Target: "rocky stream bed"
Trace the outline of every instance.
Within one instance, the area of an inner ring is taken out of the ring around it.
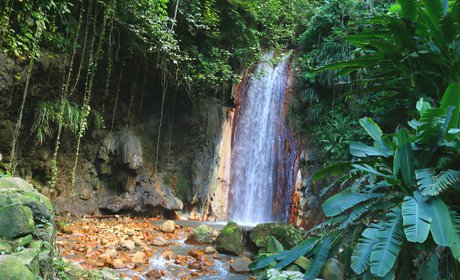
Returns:
[[[220,253],[210,244],[224,226],[219,224],[205,225],[201,222],[187,221],[162,221],[150,218],[134,218],[114,216],[101,219],[86,219],[76,220],[63,226],[63,232],[57,235],[57,244],[61,255],[65,258],[80,264],[83,269],[100,269],[106,267],[112,268],[123,277],[131,279],[224,279],[237,280],[250,278],[247,267],[250,262],[250,258],[233,256]],[[192,238],[196,232],[200,232],[199,240]]]

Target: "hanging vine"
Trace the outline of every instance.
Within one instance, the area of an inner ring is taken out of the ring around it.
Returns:
[[[95,11],[93,22],[93,35],[91,43],[88,67],[85,86],[85,91],[82,108],[81,107],[82,114],[80,120],[80,122],[76,148],[74,166],[72,172],[72,183],[71,181],[72,190],[74,189],[76,178],[76,171],[78,164],[79,157],[80,153],[81,141],[87,129],[88,125],[88,117],[91,111],[90,103],[93,89],[94,79],[96,73],[99,60],[101,56],[103,40],[105,35],[107,17],[107,13],[104,12],[102,27],[97,47],[94,49],[95,40],[97,36],[96,26],[97,18],[97,11]]]
[[[40,54],[40,50],[39,43],[43,33],[46,28],[44,19],[43,12],[40,8],[39,11],[40,15],[38,18],[42,20],[36,20],[36,30],[35,35],[32,42],[32,50],[29,64],[26,71],[27,73],[26,81],[23,93],[20,109],[12,141],[12,145],[10,159],[9,169],[12,175],[15,173],[16,165],[16,154],[17,144],[23,117],[26,100],[29,92],[30,80],[32,75],[32,71],[36,60]]]
[[[50,188],[54,188],[56,184],[58,175],[58,167],[57,158],[60,145],[61,134],[63,129],[64,121],[63,119],[65,107],[64,102],[67,98],[69,93],[68,91],[70,83],[73,70],[74,62],[76,56],[79,36],[82,24],[84,11],[84,7],[83,2],[80,9],[80,13],[75,36],[72,53],[70,64],[67,76],[67,78],[63,84],[61,91],[61,98],[60,107],[58,119],[58,128],[56,137],[55,148],[53,155],[51,168],[52,174],[51,180],[49,184]]]

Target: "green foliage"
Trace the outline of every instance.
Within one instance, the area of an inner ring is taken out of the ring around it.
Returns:
[[[419,107],[420,118],[409,123],[411,129],[401,128],[394,134],[384,134],[375,122],[368,118],[361,119],[360,123],[373,140],[373,146],[355,143],[350,145],[350,150],[355,158],[349,163],[339,163],[326,169],[336,175],[341,174],[336,182],[345,189],[328,199],[323,205],[323,211],[329,219],[311,231],[321,231],[320,240],[316,237],[307,240],[302,244],[315,244],[316,249],[300,252],[307,256],[314,255],[313,263],[323,264],[326,255],[318,252],[319,248],[331,248],[329,236],[339,229],[343,230],[338,242],[345,246],[354,246],[350,267],[356,274],[362,276],[369,273],[376,277],[389,277],[398,271],[398,258],[413,258],[405,263],[413,267],[409,270],[423,269],[427,265],[451,265],[448,258],[434,259],[428,258],[426,262],[421,262],[419,253],[434,255],[439,250],[458,257],[459,247],[458,214],[452,210],[457,208],[458,171],[460,150],[460,136],[457,129],[448,129],[452,113],[452,107],[446,112],[440,109],[425,105]],[[259,258],[253,266],[260,268],[259,263],[265,263],[267,257],[271,263],[282,260],[281,256],[276,254],[263,258]],[[347,235],[356,231],[362,232],[362,236],[357,242],[347,243]],[[454,280],[458,275],[446,274],[439,268],[439,276]],[[318,275],[310,270],[305,271],[305,279],[313,279]],[[320,171],[313,177],[322,179],[328,172]],[[403,246],[413,248],[401,256],[400,252]],[[363,147],[358,150],[352,146]],[[423,105],[423,100],[418,103]]]
[[[54,103],[50,102],[43,102],[39,103],[34,124],[32,129],[37,135],[37,140],[42,143],[53,134],[58,123],[61,122],[63,128],[75,135],[78,134],[80,121],[82,113],[77,104],[72,102],[67,99],[61,99]],[[63,113],[61,117],[60,113],[61,107]]]
[[[444,12],[440,0],[432,1],[421,1],[405,0],[398,2],[401,8],[398,14],[379,16],[374,18],[369,22],[373,25],[354,36],[348,36],[347,41],[357,48],[356,57],[351,60],[336,63],[325,66],[320,70],[333,70],[346,75],[365,71],[365,79],[358,79],[354,81],[359,90],[354,92],[383,93],[381,97],[383,101],[390,97],[393,103],[402,103],[409,102],[413,105],[419,97],[426,97],[435,102],[439,102],[448,85],[460,79],[459,55],[460,31],[460,19],[457,12],[460,8],[460,2],[455,1],[446,15]],[[394,110],[385,110],[391,113],[398,108]]]

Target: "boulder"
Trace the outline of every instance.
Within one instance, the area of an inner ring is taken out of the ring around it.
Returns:
[[[249,273],[250,271],[249,266],[252,262],[249,258],[245,257],[239,257],[241,258],[236,258],[230,265],[231,270],[233,273],[242,274]]]
[[[300,243],[303,239],[304,231],[301,229],[293,225],[284,225],[273,223],[258,224],[250,233],[250,238],[253,243],[259,248],[259,253],[263,253],[267,252],[272,251],[273,245],[278,241],[283,247],[283,249],[290,249]]]
[[[173,233],[175,230],[175,222],[171,220],[169,220],[165,222],[160,226],[160,230],[163,232],[168,233]]]
[[[324,265],[321,271],[320,276],[322,278],[326,280],[341,280],[345,279],[344,277],[344,273],[342,265],[338,260],[334,258],[330,258]]]
[[[36,191],[31,184],[24,180],[20,178],[16,177],[2,177],[4,178],[0,178],[0,190],[4,190],[8,189],[19,190],[23,191],[34,192]]]
[[[0,208],[0,238],[8,239],[12,239],[18,237],[24,236],[33,232],[35,225],[32,212],[29,208],[19,204],[15,204],[7,206]]]
[[[0,255],[6,254],[10,254],[12,251],[12,247],[8,242],[4,241],[0,241]]]
[[[23,263],[21,259],[15,256],[9,255],[0,255],[0,275],[2,280],[36,280],[35,274],[30,271]]]
[[[193,229],[190,234],[187,238],[186,243],[191,244],[209,244],[213,243],[212,229],[210,226],[203,224]]]
[[[244,236],[242,228],[235,222],[229,221],[224,229],[220,233],[217,237],[215,242],[217,251],[222,253],[226,253],[240,256],[243,255],[245,248]]]
[[[55,231],[52,221],[54,214],[54,210],[49,199],[44,196],[34,189],[31,184],[19,178],[10,177],[6,178],[0,178],[0,239],[6,239],[0,243],[0,250],[1,254],[11,254],[2,256],[2,267],[5,262],[15,268],[4,275],[0,268],[0,279],[42,279],[39,277],[47,274],[51,266],[54,247],[53,246]],[[31,272],[33,278],[28,278]]]
[[[26,249],[24,249],[24,250],[14,254],[13,255],[19,258],[22,263],[31,271],[36,275],[39,275],[40,271],[40,266],[39,259],[40,249],[30,248]]]
[[[16,246],[25,247],[31,243],[33,239],[32,235],[29,234],[29,235],[22,237],[18,238],[13,241]]]

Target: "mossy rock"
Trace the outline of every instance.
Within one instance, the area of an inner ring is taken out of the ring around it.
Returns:
[[[303,241],[303,237],[304,231],[301,229],[293,225],[284,225],[273,223],[266,223],[264,224],[258,224],[255,228],[251,230],[250,237],[251,241],[259,248],[259,253],[263,253],[268,252],[268,247],[269,243],[271,237],[273,237],[282,244],[284,249],[290,249],[298,244]]]
[[[19,258],[24,265],[31,271],[35,274],[38,275],[40,272],[40,266],[39,259],[40,249],[30,248],[28,248],[14,254],[13,255]]]
[[[230,221],[217,237],[215,242],[217,250],[222,253],[226,253],[240,256],[244,254],[245,249],[244,234],[242,229],[237,223]]]
[[[22,260],[18,257],[11,255],[0,255],[0,275],[2,280],[36,280],[35,274],[31,271],[24,265]]]
[[[25,191],[19,188],[8,188],[6,189],[0,189],[0,207],[7,206],[13,204],[22,204],[26,206],[32,210],[35,220],[38,221],[45,219],[46,220],[51,220],[54,212],[53,207],[50,200],[46,197],[35,190],[33,191]]]
[[[12,239],[30,234],[32,233],[35,227],[35,223],[33,217],[32,211],[28,208],[22,205],[18,204],[14,204],[0,208],[0,238],[7,239]]]
[[[209,244],[213,243],[212,229],[210,226],[206,225],[203,224],[193,229],[191,233],[188,237],[186,241],[186,243],[193,244]]]
[[[14,241],[13,239],[13,243],[17,246],[21,247],[25,247],[31,243],[33,239],[32,235],[29,234],[29,235],[15,239]]]
[[[33,237],[34,235],[35,239],[42,240],[47,242],[52,243],[54,239],[54,233],[55,231],[53,226],[51,225],[41,225],[36,227],[33,233]]]
[[[0,178],[0,190],[13,189],[18,189],[23,191],[34,192],[36,191],[31,184],[24,180],[20,178],[16,177],[2,177],[4,178]]]
[[[12,251],[12,247],[9,242],[5,241],[0,241],[0,255],[6,254],[10,254]]]
[[[338,260],[334,258],[330,258],[324,265],[321,271],[320,276],[322,278],[326,280],[341,280],[345,279],[344,277],[344,273],[342,265]]]

